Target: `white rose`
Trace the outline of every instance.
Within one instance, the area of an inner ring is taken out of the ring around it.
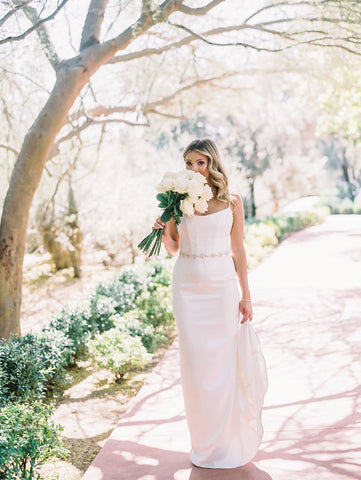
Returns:
[[[175,174],[171,172],[169,172],[165,174],[162,180],[158,186],[156,188],[159,193],[165,193],[166,191],[173,190],[174,186],[174,180]]]
[[[185,199],[180,202],[180,208],[181,210],[185,215],[192,216],[194,215],[194,210],[193,203],[189,202],[188,199]]]
[[[183,194],[187,192],[187,188],[189,181],[187,177],[185,176],[183,172],[180,172],[175,176],[174,181],[174,190],[177,192],[181,194]]]
[[[199,197],[200,196],[194,195],[187,195],[187,198],[186,196],[187,201],[193,204],[193,205],[198,201]]]
[[[202,191],[201,198],[204,200],[209,201],[213,196],[211,188],[209,185],[205,185],[203,188],[203,193]]]
[[[187,191],[190,195],[195,196],[200,196],[202,193],[204,187],[203,186],[203,182],[201,182],[197,179],[199,178],[193,178],[189,183],[187,189]]]
[[[198,172],[193,172],[192,170],[192,177],[200,182],[200,183],[205,184],[207,180],[206,179],[202,174]]]
[[[205,213],[208,209],[208,205],[207,201],[201,198],[195,203],[195,210],[196,210],[200,213]]]

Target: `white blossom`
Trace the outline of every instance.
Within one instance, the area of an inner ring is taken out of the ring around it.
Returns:
[[[194,208],[193,203],[192,203],[186,198],[180,202],[180,208],[181,210],[185,215],[192,216],[194,215]]]
[[[202,194],[201,195],[201,199],[206,200],[204,201],[209,201],[213,196],[211,188],[209,185],[204,185]]]
[[[187,192],[191,195],[197,196],[201,196],[202,193],[204,189],[204,181],[200,180],[197,178],[193,178],[189,183],[187,188]]]
[[[174,186],[174,179],[176,175],[172,172],[167,172],[163,177],[163,178],[160,183],[156,188],[159,193],[165,193],[166,191],[173,190]]]
[[[208,209],[208,205],[207,201],[201,198],[199,198],[197,202],[195,204],[195,210],[199,212],[200,213],[205,213]]]

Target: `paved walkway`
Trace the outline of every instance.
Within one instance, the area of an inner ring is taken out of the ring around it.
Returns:
[[[330,480],[361,479],[361,216],[330,216],[325,223],[294,234],[249,274],[254,304],[254,326],[260,339],[268,367],[269,385],[263,415],[265,434],[260,450],[253,462],[244,467],[230,470],[212,470],[193,467],[188,459],[189,441],[185,420],[179,376],[177,342],[174,343],[137,396],[132,401],[127,412],[85,474],[83,480]]]

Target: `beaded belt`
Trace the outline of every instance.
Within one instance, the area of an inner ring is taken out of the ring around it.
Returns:
[[[197,254],[199,255],[184,253],[186,252],[180,252],[179,256],[183,257],[192,258],[209,258],[225,256],[229,256],[231,252],[227,251],[223,251],[225,252],[221,252],[212,254]]]

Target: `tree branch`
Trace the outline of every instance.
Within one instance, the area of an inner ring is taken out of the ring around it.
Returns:
[[[123,119],[107,119],[99,120],[88,118],[84,123],[70,131],[70,132],[57,140],[54,144],[49,155],[48,159],[55,157],[59,152],[59,148],[60,144],[73,138],[80,135],[80,133],[90,126],[103,125],[113,123],[120,123],[125,124],[129,126],[140,126],[147,127],[150,125],[149,122],[133,122]]]
[[[90,46],[99,43],[99,39],[101,28],[103,22],[105,11],[109,0],[91,0],[88,10],[82,33],[80,47],[80,51],[81,51]]]
[[[34,31],[38,29],[45,23],[48,21],[53,19],[69,0],[62,0],[62,1],[58,6],[53,12],[53,13],[46,17],[42,19],[41,19],[34,25],[21,34],[17,36],[9,36],[5,38],[0,40],[0,45],[11,42],[16,41],[22,40],[24,38]]]
[[[250,43],[242,42],[226,42],[222,43],[218,42],[214,42],[207,39],[202,34],[198,34],[187,27],[183,25],[170,23],[170,24],[191,34],[195,38],[213,46],[240,46],[253,49],[257,51],[262,51],[274,53],[280,52],[302,45],[307,44],[319,46],[326,46],[320,42],[325,40],[342,41],[347,41],[347,39],[343,37],[329,35],[322,31],[323,36],[318,38],[308,39],[301,41],[297,41],[292,37],[292,33],[273,30],[263,28],[261,24],[257,25],[244,25],[237,27],[233,27],[234,31],[241,28],[249,28],[280,37],[293,43],[277,48],[269,48],[261,46],[257,46]],[[341,44],[334,43],[329,46],[344,48]],[[314,33],[314,30],[305,30],[302,34]],[[301,34],[297,31],[297,35]],[[354,52],[353,50],[348,50]]]
[[[205,79],[200,79],[193,82],[178,89],[171,94],[158,100],[143,105],[139,108],[139,104],[124,106],[106,107],[100,105],[89,110],[86,113],[82,112],[79,116],[79,112],[74,112],[69,118],[70,122],[74,121],[85,116],[91,120],[95,117],[99,117],[102,116],[107,117],[115,113],[120,113],[122,114],[142,111],[145,117],[148,113],[158,113],[156,107],[167,104],[181,93],[204,84],[219,80],[238,74],[239,73],[230,73]]]
[[[13,153],[17,156],[20,153],[17,150],[10,146],[4,144],[0,144],[0,148],[2,148]]]
[[[239,42],[223,43],[213,42],[205,40],[205,37],[215,36],[224,33],[234,32],[248,29],[255,30],[275,36],[278,36],[292,41],[296,41],[292,36],[304,34],[318,34],[324,36],[328,35],[324,30],[307,29],[303,31],[292,32],[279,31],[264,27],[294,22],[295,18],[286,18],[284,19],[277,19],[252,25],[245,23],[238,25],[232,25],[225,27],[218,27],[198,34],[185,27],[170,23],[169,24],[178,28],[182,28],[191,34],[182,39],[157,48],[148,48],[122,55],[112,57],[107,63],[112,64],[129,61],[151,55],[160,55],[168,51],[182,47],[182,46],[191,44],[194,40],[201,40],[216,46],[242,46],[246,48],[250,48],[262,51],[277,52],[281,49],[269,49],[255,46],[251,44]],[[336,19],[328,18],[301,18],[302,21],[313,23],[317,21],[329,23],[346,22],[343,18]],[[343,40],[348,41],[345,37]]]
[[[19,4],[17,5],[4,15],[0,20],[0,27],[13,15],[20,9],[22,9],[25,5],[29,4],[32,0],[24,0]]]
[[[213,0],[208,4],[203,7],[195,8],[190,7],[185,5],[181,5],[179,8],[179,11],[186,14],[191,15],[199,16],[201,15],[205,15],[209,10],[226,0]]]
[[[47,32],[45,25],[44,24],[37,28],[37,33],[44,52],[49,62],[55,70],[59,62],[59,58]],[[36,26],[39,19],[38,11],[33,7],[29,6],[25,6],[23,9],[24,13],[34,26]]]
[[[144,33],[155,24],[163,22],[168,18],[170,14],[178,10],[182,4],[183,0],[166,0],[154,10],[144,9],[137,22],[125,30],[119,35],[111,40],[110,42],[116,50],[123,49],[127,47],[130,41]]]

